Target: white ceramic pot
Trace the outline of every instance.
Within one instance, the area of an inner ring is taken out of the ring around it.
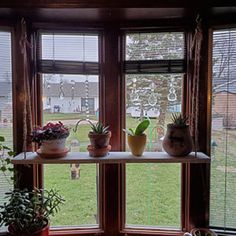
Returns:
[[[47,154],[54,153],[63,152],[65,149],[66,138],[61,138],[63,139],[46,140],[43,140],[42,143],[40,147],[40,151],[43,153],[49,153]]]

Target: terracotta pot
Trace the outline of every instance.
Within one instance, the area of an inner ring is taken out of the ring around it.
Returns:
[[[210,236],[217,236],[217,234],[211,230],[210,229],[200,228],[194,228],[196,229],[192,229],[190,233],[191,233],[192,236],[199,236],[199,231],[200,233],[200,235],[203,236],[207,235]]]
[[[62,138],[62,139],[45,140],[42,141],[42,145],[41,143],[40,149],[42,153],[49,153],[47,154],[58,152],[63,152],[65,149],[66,138]]]
[[[89,132],[88,136],[90,139],[91,145],[96,148],[103,148],[108,146],[109,144],[109,142],[111,137],[111,133],[109,130],[107,134],[95,134],[91,132]]]
[[[146,145],[146,135],[144,134],[139,136],[134,136],[128,135],[128,144],[130,148],[133,155],[136,156],[142,156],[143,153]]]
[[[9,233],[8,231],[8,235],[13,236],[48,236],[49,234],[49,225],[46,225],[44,228],[33,233],[29,234],[22,233],[22,234],[12,232],[10,225],[8,228]]]
[[[111,149],[111,145],[106,146],[108,147],[100,148],[95,148],[94,146],[90,145],[88,145],[87,149],[89,153],[90,156],[93,157],[102,157],[106,156]]]
[[[168,124],[167,126],[167,130],[166,134],[162,143],[163,148],[169,155],[178,157],[179,156],[185,156],[189,154],[192,150],[193,146],[192,141],[192,139],[190,135],[189,126],[175,126],[172,124]]]

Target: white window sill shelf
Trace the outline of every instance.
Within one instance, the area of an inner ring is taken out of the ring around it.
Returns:
[[[144,152],[143,156],[139,157],[134,156],[129,152],[110,152],[107,156],[103,157],[90,157],[88,152],[69,152],[65,157],[55,158],[43,158],[39,156],[36,152],[26,152],[25,155],[21,153],[12,159],[12,164],[54,164],[77,163],[93,163],[108,164],[131,163],[210,163],[211,159],[206,155],[204,153],[198,152],[196,154],[193,152],[186,156],[180,157],[173,157],[164,152]]]

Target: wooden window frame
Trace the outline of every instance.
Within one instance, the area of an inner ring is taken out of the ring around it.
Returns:
[[[99,50],[101,69],[99,89],[101,93],[100,98],[100,120],[106,124],[111,124],[111,129],[113,136],[111,143],[113,151],[117,151],[124,150],[124,134],[121,130],[125,125],[125,83],[122,65],[122,52],[124,52],[123,34],[120,25],[111,23],[103,25]],[[100,176],[100,188],[101,196],[99,204],[101,207],[101,228],[97,229],[85,228],[81,228],[52,230],[50,235],[102,235],[106,236],[125,235],[181,235],[182,231],[158,230],[152,228],[148,229],[136,229],[124,230],[124,226],[121,219],[124,219],[124,211],[122,208],[124,198],[125,178],[125,166],[121,164],[103,164],[99,166]],[[209,223],[209,193],[205,195],[202,194],[204,188],[209,188],[209,181],[210,165],[206,164],[183,164],[182,169],[182,186],[183,192],[181,198],[184,205],[181,212],[182,218],[182,230],[187,231],[194,227],[207,227]],[[200,130],[199,135],[205,137],[200,140],[200,151],[210,154],[207,142],[209,135],[209,122],[208,118],[209,110],[209,102],[207,97],[209,88],[207,80],[210,69],[209,64],[207,64],[210,52],[208,48],[208,32],[205,24],[204,27],[204,39],[201,64],[202,68],[200,72],[201,80],[200,88],[203,94],[201,98],[201,112],[203,112],[199,123]],[[18,44],[20,37],[20,28],[16,24],[14,32],[13,54],[14,68],[14,75],[18,77],[14,81],[14,87],[15,95],[22,91],[21,83],[22,67],[20,50]],[[18,173],[22,173],[20,187],[31,187],[35,185],[40,186],[42,185],[43,174],[41,165],[30,167],[17,167]],[[33,119],[35,124],[41,124],[42,111],[39,97],[43,93],[40,89],[40,83],[39,76],[34,74],[33,79],[33,93],[34,115]],[[21,116],[22,102],[14,97],[15,102],[14,109],[16,127],[15,149],[18,153],[22,151],[22,139],[20,134],[22,134],[22,121]],[[184,94],[186,101],[190,100],[189,81],[185,80],[185,89]],[[31,29],[28,33],[32,36],[34,44],[36,42],[36,36],[35,31]],[[66,29],[66,27],[51,24],[51,29]],[[187,39],[187,56],[189,51],[189,39]],[[188,102],[185,103],[184,109],[188,112],[187,106]],[[101,28],[101,25],[91,27],[96,29]],[[46,24],[39,24],[41,30]],[[204,181],[202,183],[198,182],[200,178]],[[111,100],[113,104],[117,104],[117,106],[111,105]],[[83,29],[89,29],[86,25]],[[35,62],[35,56],[31,59]],[[72,27],[71,30],[77,30]]]

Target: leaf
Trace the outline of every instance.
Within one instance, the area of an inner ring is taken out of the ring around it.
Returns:
[[[5,140],[6,139],[2,136],[0,136],[0,142],[4,142]]]
[[[10,156],[14,156],[15,154],[15,152],[13,151],[9,151],[8,154]]]
[[[7,170],[6,166],[2,166],[0,169],[3,173],[4,172]]]
[[[11,150],[9,147],[5,146],[2,147],[6,150]]]
[[[150,121],[147,119],[143,120],[142,122],[140,122],[135,131],[135,135],[139,136],[140,134],[141,136],[146,129],[147,129],[150,124]]]
[[[132,129],[123,129],[123,131],[127,133],[129,135],[134,136],[134,133]]]

